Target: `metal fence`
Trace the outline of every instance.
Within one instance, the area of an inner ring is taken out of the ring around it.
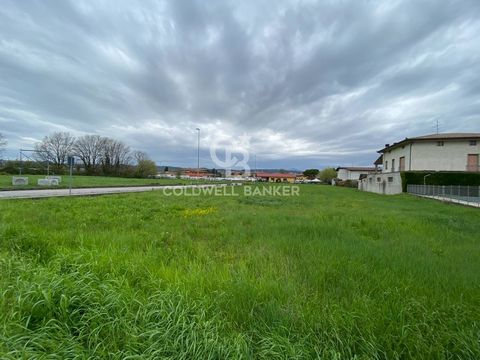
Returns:
[[[467,205],[471,205],[480,207],[480,186],[441,185],[407,185],[407,192],[411,194],[439,199],[441,200],[459,203],[463,203]]]

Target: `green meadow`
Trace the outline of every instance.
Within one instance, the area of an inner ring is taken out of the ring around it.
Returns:
[[[82,176],[77,175],[72,177],[72,188],[104,187],[117,186],[149,186],[164,185],[187,184],[195,183],[195,180],[173,179],[150,179],[130,178],[114,177],[92,176]],[[38,179],[44,179],[45,175],[23,175],[29,177],[29,185],[19,186],[12,186],[12,175],[0,175],[0,191],[5,190],[20,190],[33,189],[56,188],[68,188],[70,185],[70,180],[68,175],[62,175],[62,182],[57,186],[50,187],[38,186],[37,183]]]
[[[0,358],[71,359],[310,359],[480,359],[480,210],[404,195],[390,197],[327,186],[302,185],[298,197],[259,196],[255,197],[229,196],[174,197],[155,192],[94,197],[0,201]]]

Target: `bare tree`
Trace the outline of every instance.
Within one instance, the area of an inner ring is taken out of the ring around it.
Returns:
[[[132,158],[131,154],[130,149],[127,145],[120,141],[112,139],[106,138],[103,148],[102,163],[103,172],[106,174],[111,174],[120,175],[122,171],[122,168],[124,168],[131,164]]]
[[[50,135],[44,137],[41,143],[37,143],[35,146],[35,150],[37,150],[37,155],[41,160],[48,161],[52,162],[58,171],[62,170],[63,166],[66,161],[67,157],[73,152],[73,147],[75,143],[75,137],[67,132],[57,132]]]
[[[80,158],[84,165],[87,174],[93,174],[96,170],[101,161],[107,139],[102,137],[98,135],[86,135],[81,137],[76,140],[73,149],[75,154]]]
[[[0,133],[0,155],[2,155],[3,151],[4,151],[7,144],[7,142],[4,137],[2,133]]]
[[[132,153],[132,157],[133,157],[137,165],[142,161],[149,160],[149,158],[146,152],[140,151],[137,150]]]

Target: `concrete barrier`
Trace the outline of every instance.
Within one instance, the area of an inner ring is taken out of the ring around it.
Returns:
[[[60,176],[47,176],[44,178],[51,180],[57,180],[58,182],[58,184],[62,182],[62,177]]]
[[[13,176],[12,179],[12,185],[15,186],[19,186],[28,185],[29,182],[29,178],[27,177],[17,176]]]
[[[48,179],[38,179],[38,185],[41,186],[58,186],[59,184],[58,180],[56,179],[50,179],[46,178]]]

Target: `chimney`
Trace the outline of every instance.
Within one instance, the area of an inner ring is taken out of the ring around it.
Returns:
[[[385,144],[385,148],[389,147],[391,145],[389,144]]]

